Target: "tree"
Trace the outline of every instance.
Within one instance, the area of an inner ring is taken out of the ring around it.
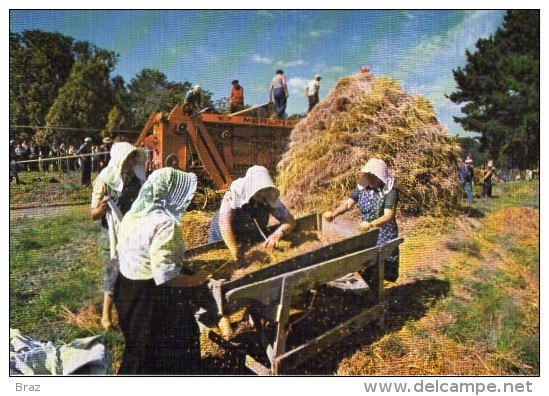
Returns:
[[[10,33],[10,51],[9,56],[10,64],[10,125],[32,125],[39,126],[44,125],[46,115],[58,94],[59,89],[65,84],[74,63],[73,38],[62,35],[58,33],[43,32],[39,30],[27,30],[20,33]],[[32,133],[32,128],[18,130]]]
[[[113,106],[113,87],[109,77],[117,61],[117,54],[108,51],[94,48],[92,56],[88,59],[82,58],[76,61],[73,66],[67,82],[61,89],[46,117],[46,124],[51,138],[67,138],[71,141],[82,138],[81,134],[76,135],[68,128],[83,129],[93,129],[100,130],[106,127],[109,113]],[[66,130],[57,127],[68,127]]]
[[[132,129],[138,130],[142,129],[148,119],[153,112],[164,112],[169,113],[177,103],[182,103],[185,95],[192,87],[192,83],[185,81],[182,83],[174,82],[170,82],[164,74],[157,70],[151,69],[144,69],[129,81],[128,88],[132,110]],[[206,90],[201,90],[203,107],[210,107],[210,112],[215,112],[216,108],[211,99],[212,94]]]
[[[499,28],[494,35],[476,42],[477,51],[473,53],[466,51],[467,62],[464,68],[460,67],[452,71],[459,90],[452,93],[447,97],[455,103],[464,105],[461,110],[465,117],[454,117],[455,121],[461,124],[465,130],[480,132],[481,150],[487,150],[493,159],[498,159],[503,166],[525,168],[539,165],[540,134],[539,119],[540,97],[540,10],[517,10],[507,12],[504,18],[503,28]]]

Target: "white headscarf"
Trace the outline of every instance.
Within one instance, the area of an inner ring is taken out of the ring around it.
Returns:
[[[274,183],[268,171],[265,167],[256,165],[249,168],[244,177],[231,182],[230,191],[232,195],[233,202],[231,206],[239,208],[248,203],[253,196],[259,191],[268,188],[271,192],[267,198],[267,202],[272,208],[276,199],[280,194],[278,189]]]
[[[145,181],[145,166],[146,156],[143,150],[141,150],[126,142],[113,143],[110,153],[111,158],[106,168],[103,169],[98,176],[98,178],[110,187],[119,193],[123,191],[124,182],[122,174],[122,167],[128,156],[134,152],[137,152],[135,164],[132,169],[133,173],[137,176],[142,183]]]
[[[193,173],[188,173],[170,168],[163,168],[153,172],[142,187],[137,198],[131,208],[125,217],[138,217],[146,215],[156,209],[163,209],[179,225],[181,222],[181,217],[192,200],[197,187],[197,176]]]
[[[374,175],[384,183],[383,190],[382,190],[384,194],[388,194],[392,189],[394,184],[394,180],[390,173],[389,174],[388,168],[384,161],[374,158],[369,160],[365,166],[361,168],[360,172],[365,173],[369,173]],[[365,186],[358,185],[359,189],[363,189]]]

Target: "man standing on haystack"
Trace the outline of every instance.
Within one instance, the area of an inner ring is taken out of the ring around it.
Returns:
[[[314,77],[305,88],[305,94],[308,98],[309,105],[308,112],[309,112],[313,109],[315,105],[319,103],[319,92],[321,76],[317,74]]]

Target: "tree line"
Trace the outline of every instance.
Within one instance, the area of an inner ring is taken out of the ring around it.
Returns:
[[[10,102],[10,137],[21,139],[31,138],[39,143],[59,140],[73,142],[82,140],[83,136],[79,131],[96,131],[103,137],[112,135],[119,131],[140,131],[152,112],[169,112],[176,104],[181,102],[185,94],[193,85],[188,81],[180,82],[169,81],[165,74],[153,69],[143,69],[127,82],[119,75],[110,77],[119,59],[119,55],[112,51],[102,49],[87,41],[76,41],[72,38],[59,33],[36,30],[26,30],[20,33],[10,32]],[[210,92],[202,89],[202,103],[212,111],[217,111]]]
[[[193,85],[189,81],[173,82],[158,70],[143,69],[127,82],[120,76],[110,77],[119,59],[119,54],[98,47],[86,41],[77,41],[60,33],[27,30],[20,33],[10,33],[10,136],[17,138],[33,138],[38,142],[59,139],[71,142],[82,137],[76,131],[85,129],[99,131],[102,136],[109,136],[119,130],[140,131],[152,112],[169,112]],[[458,89],[446,97],[462,107],[463,116],[454,118],[465,130],[479,133],[480,151],[503,167],[539,168],[540,148],[540,10],[513,10],[506,13],[503,24],[492,36],[477,41],[475,52],[466,51],[466,65],[452,71]],[[212,101],[212,93],[202,89],[202,103],[213,112],[223,111],[227,100]]]
[[[447,97],[453,102],[462,105],[461,111],[465,116],[453,118],[466,130],[480,133],[481,150],[489,155],[499,166],[511,168],[539,168],[540,150],[540,10],[513,10],[506,13],[503,24],[491,37],[477,41],[475,52],[466,51],[467,64],[452,71],[458,89]]]

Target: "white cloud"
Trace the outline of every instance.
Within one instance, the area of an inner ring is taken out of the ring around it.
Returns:
[[[305,87],[309,82],[310,80],[306,78],[298,77],[293,77],[289,79],[287,83],[290,93],[303,93]]]
[[[279,67],[287,67],[300,66],[305,64],[306,63],[302,60],[295,60],[293,61],[279,61],[275,64]]]
[[[337,73],[344,73],[348,70],[344,67],[340,66],[331,66],[326,69],[328,72]]]
[[[408,52],[403,60],[399,64],[399,69],[396,73],[396,76],[403,79],[422,70],[428,64],[436,61],[439,66],[451,63],[457,63],[458,59],[464,59],[465,48],[472,49],[479,38],[487,37],[495,31],[495,21],[499,21],[498,15],[499,11],[476,11],[467,18],[461,23],[449,30],[444,34],[436,35],[420,41]]]
[[[309,31],[309,37],[314,38],[316,38],[327,35],[331,32],[329,30],[321,29],[316,29],[318,30],[313,30]]]
[[[254,62],[265,64],[270,64],[273,62],[272,58],[270,58],[266,56],[262,56],[259,54],[253,54],[250,59]]]

